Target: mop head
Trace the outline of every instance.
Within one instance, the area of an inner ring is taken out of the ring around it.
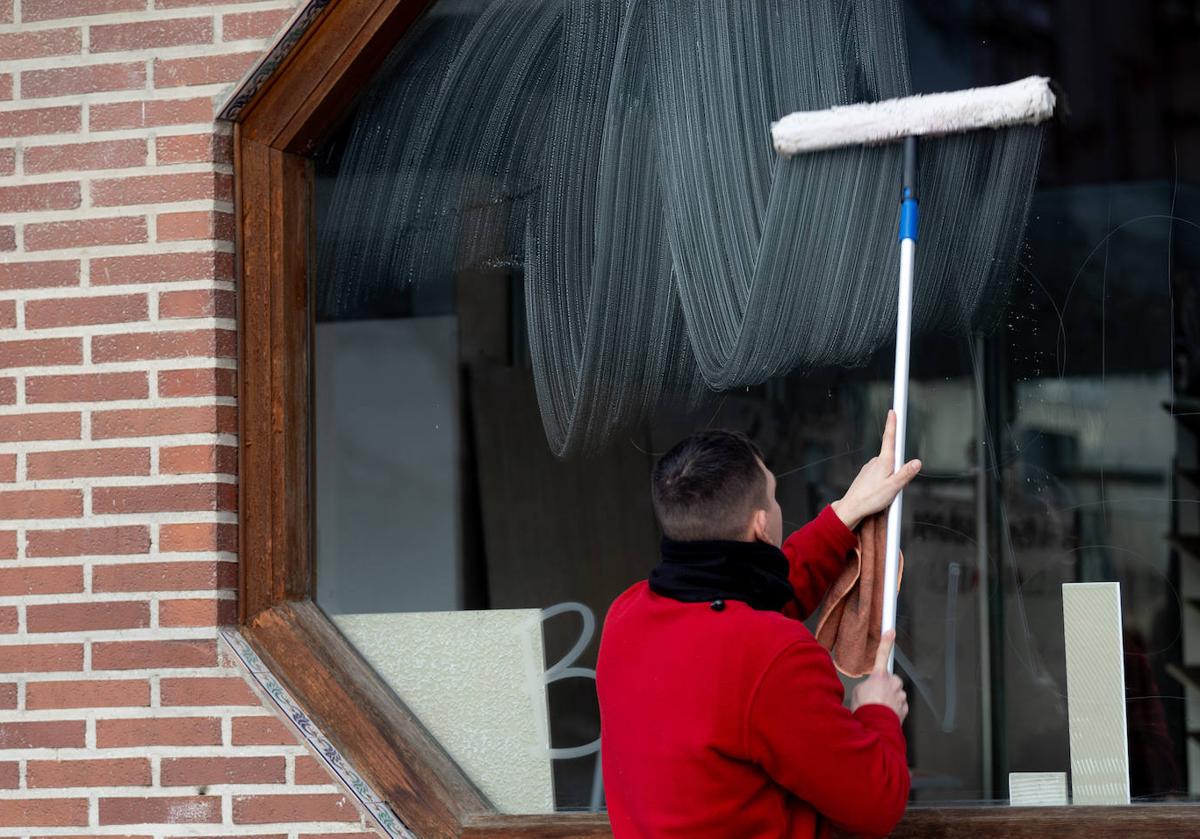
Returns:
[[[775,150],[785,156],[850,146],[886,144],[910,136],[938,136],[988,128],[1041,123],[1054,113],[1055,99],[1047,77],[1032,76],[1009,84],[951,92],[903,97],[872,103],[860,103],[823,110],[791,113],[771,126]]]

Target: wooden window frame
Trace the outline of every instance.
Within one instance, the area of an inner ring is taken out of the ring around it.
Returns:
[[[605,815],[569,813],[533,816],[501,816],[312,602],[312,471],[309,273],[312,263],[312,154],[429,0],[337,0],[322,10],[268,78],[240,110],[234,125],[239,286],[239,626],[244,636],[315,721],[411,830],[422,839],[528,837],[612,837]],[[1200,825],[1200,807],[1184,803],[1101,808],[911,807],[894,837],[1079,837],[1174,836],[1187,827]]]

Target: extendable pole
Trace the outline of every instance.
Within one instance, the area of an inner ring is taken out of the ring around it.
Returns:
[[[904,169],[902,183],[900,224],[899,229],[900,251],[893,407],[896,417],[894,470],[898,471],[905,462],[905,448],[908,396],[913,276],[918,223],[917,162],[918,142],[914,135],[904,140]],[[889,509],[887,526],[882,623],[882,633],[895,628],[898,587],[898,574],[903,492],[896,496]],[[888,662],[889,673],[893,671],[894,655]]]

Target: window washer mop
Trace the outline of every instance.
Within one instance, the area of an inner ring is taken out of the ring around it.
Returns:
[[[701,432],[679,443],[658,462],[651,491],[663,534],[662,559],[648,578],[621,594],[608,613],[597,665],[604,783],[615,839],[671,837],[813,837],[827,834],[831,824],[857,834],[881,836],[890,832],[904,812],[910,783],[901,724],[909,708],[902,686],[891,670],[898,578],[901,490],[917,475],[920,463],[903,463],[914,255],[917,236],[917,137],[1042,122],[1052,114],[1055,100],[1046,79],[1034,77],[1004,86],[859,104],[787,116],[772,127],[776,149],[785,155],[904,140],[894,411],[889,415],[880,455],[867,464],[844,497],[784,541],[773,476],[748,438],[728,432]],[[889,509],[880,592],[865,592],[868,616],[879,614],[880,641],[871,650],[871,675],[854,690],[848,710],[830,654],[797,619],[809,614],[843,573],[851,553],[865,564],[868,545],[859,546],[854,528]]]

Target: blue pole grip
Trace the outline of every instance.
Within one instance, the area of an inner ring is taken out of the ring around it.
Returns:
[[[902,202],[899,229],[899,237],[901,241],[906,239],[917,240],[918,226],[918,203],[915,198],[907,197]]]

